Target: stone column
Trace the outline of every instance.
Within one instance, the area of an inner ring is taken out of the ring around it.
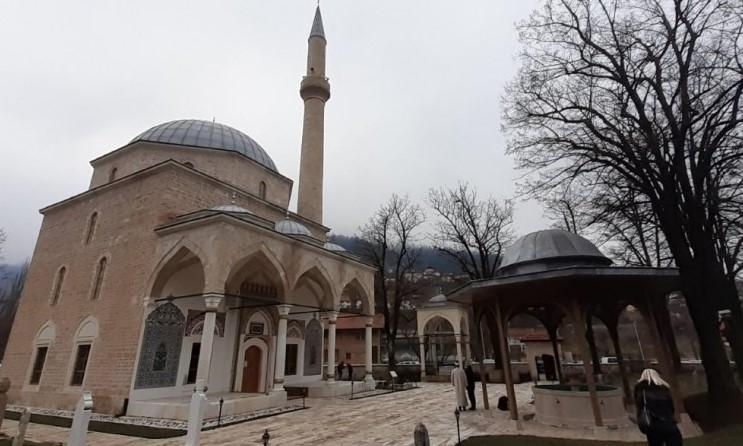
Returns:
[[[197,390],[205,392],[208,387],[211,361],[216,321],[216,314],[223,297],[221,296],[205,296],[205,302],[206,310],[201,339],[200,353],[196,380],[197,386],[205,386]]]
[[[420,353],[420,369],[421,381],[423,381],[425,376],[425,367],[426,363],[425,350],[425,338],[422,334],[420,337],[419,335]]]
[[[279,315],[276,348],[276,357],[274,375],[274,390],[283,390],[286,354],[286,348],[288,317],[291,309],[291,305],[278,305],[277,308]]]
[[[586,320],[582,313],[577,299],[573,298],[571,304],[572,305],[570,319],[575,329],[576,339],[580,349],[580,353],[583,359],[585,377],[587,382],[594,418],[596,426],[601,427],[603,423],[593,370],[591,352],[585,335],[587,324],[591,322]]]
[[[457,360],[460,368],[464,368],[463,364],[462,345],[462,336],[460,335],[455,335],[456,346],[457,356]]]
[[[465,348],[465,357],[466,361],[471,362],[472,358],[471,352],[471,348],[469,336],[464,336],[463,339],[464,344]]]
[[[328,383],[335,383],[335,378],[336,360],[335,356],[336,334],[336,325],[338,313],[337,311],[328,312],[328,360],[326,374]]]
[[[365,329],[365,346],[366,366],[364,382],[369,383],[374,383],[373,374],[373,360],[372,356],[373,332],[373,323],[374,317],[370,316],[366,318]]]
[[[501,357],[509,405],[511,420],[519,421],[517,403],[515,395],[515,391],[513,383],[509,349],[508,349],[506,321],[503,319],[500,305],[500,301],[496,296],[495,308],[496,306],[496,322],[499,340]]]

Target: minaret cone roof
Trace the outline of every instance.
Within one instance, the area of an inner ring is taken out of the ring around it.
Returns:
[[[314,18],[313,23],[310,34],[310,38],[314,36],[320,37],[325,39],[324,29],[323,26],[321,14],[319,6],[318,5]]]

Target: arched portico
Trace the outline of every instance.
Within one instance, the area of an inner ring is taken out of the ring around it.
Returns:
[[[471,350],[469,344],[469,314],[465,307],[457,303],[448,301],[444,295],[437,295],[416,310],[417,330],[419,337],[421,364],[421,376],[424,377],[426,373],[426,359],[431,358],[432,372],[438,374],[439,364],[447,362],[450,354],[446,349],[448,345],[454,345],[454,353],[457,366],[464,367],[464,359],[470,360]]]

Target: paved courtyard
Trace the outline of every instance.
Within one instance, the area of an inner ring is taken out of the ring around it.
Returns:
[[[455,445],[457,438],[456,426],[453,413],[455,400],[451,385],[430,383],[414,390],[355,400],[338,399],[308,400],[308,409],[204,432],[202,438],[202,445],[241,445],[258,444],[265,429],[269,430],[271,437],[270,446],[345,444],[362,446],[397,445],[411,445],[415,424],[422,422],[428,427],[432,445]],[[510,434],[523,433],[533,435],[638,441],[643,438],[632,427],[616,430],[566,430],[542,426],[533,421],[524,422],[520,433],[508,419],[508,413],[496,410],[488,412],[481,410],[463,412],[461,419],[462,438],[475,435]],[[88,444],[106,446],[140,445],[155,446],[183,445],[184,437],[161,440],[151,440],[92,432],[88,436]],[[50,426],[31,424],[26,437],[35,440],[66,441],[67,429]],[[517,398],[522,413],[532,413],[530,384],[517,385]],[[504,385],[489,384],[488,389],[492,408],[505,391]],[[1,430],[7,435],[13,435],[17,429],[16,421],[5,420]],[[477,394],[481,398],[481,389],[478,385]]]

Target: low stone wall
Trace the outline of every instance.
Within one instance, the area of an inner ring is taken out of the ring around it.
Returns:
[[[534,395],[534,404],[537,422],[551,426],[573,428],[590,428],[595,426],[595,422],[589,393],[585,386],[551,385],[541,385],[532,387]],[[621,389],[611,386],[599,386],[598,394],[603,424],[608,427],[616,427],[628,425],[630,422],[623,405],[623,397]]]

